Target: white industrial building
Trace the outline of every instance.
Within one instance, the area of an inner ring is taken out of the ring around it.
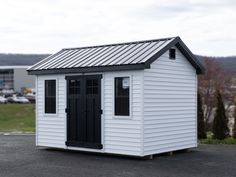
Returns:
[[[21,92],[23,88],[34,88],[35,86],[35,77],[33,76],[28,75],[26,69],[34,64],[49,55],[45,55],[25,54],[0,54],[0,92],[13,92],[13,91],[17,92]]]

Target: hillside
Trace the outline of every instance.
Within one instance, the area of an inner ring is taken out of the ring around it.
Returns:
[[[0,54],[0,66],[28,66],[32,65],[45,58],[50,55],[48,54]]]
[[[200,61],[201,62],[204,64],[204,60],[205,58],[214,59],[218,61],[222,66],[225,71],[229,72],[236,73],[236,56],[226,57],[208,57],[197,55],[196,55],[197,57]]]

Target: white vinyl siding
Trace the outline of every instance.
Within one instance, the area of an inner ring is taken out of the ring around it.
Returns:
[[[141,141],[142,123],[141,125],[142,116],[142,112],[140,108],[142,104],[141,98],[142,86],[142,71],[132,71],[130,72],[110,72],[104,73],[101,83],[102,87],[102,107],[103,111],[102,118],[102,140],[103,148],[101,152],[132,155],[136,155],[140,156],[142,151]],[[38,89],[37,98],[37,106],[38,110],[37,117],[37,146],[44,146],[62,148],[68,148],[65,146],[66,136],[66,115],[65,111],[66,105],[66,86],[65,75],[61,75],[59,76],[38,76],[37,83],[37,91]],[[114,116],[114,78],[123,76],[130,76],[130,97],[131,101],[130,116]],[[44,113],[44,79],[57,79],[57,115],[48,115]],[[79,148],[75,147],[70,149],[87,150],[84,148]],[[92,149],[88,149],[89,151]]]
[[[64,148],[65,146],[65,139],[66,135],[65,120],[66,116],[65,111],[66,103],[66,99],[65,95],[66,91],[66,87],[65,76],[61,75],[57,75],[55,76],[38,76],[37,79],[37,131],[37,140],[36,144],[39,146],[46,146],[51,147]],[[45,114],[44,111],[44,105],[45,85],[45,80],[49,80],[47,79],[55,79],[56,81],[56,114]]]
[[[158,153],[188,148],[196,146],[196,98],[197,88],[196,71],[188,61],[176,47],[176,60],[169,60],[169,50],[151,64],[151,69],[144,69],[144,143],[144,155],[148,155]]]
[[[142,104],[141,96],[142,90],[142,71],[134,71],[126,72],[106,72],[103,77],[104,81],[104,92],[103,94],[104,98],[103,102],[104,108],[104,151],[108,153],[122,154],[133,155],[141,155],[142,151],[141,140],[142,124],[142,110],[140,109]],[[130,116],[114,116],[114,77],[130,77],[130,97],[131,101]]]

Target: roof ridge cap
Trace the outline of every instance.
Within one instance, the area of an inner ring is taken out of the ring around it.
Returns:
[[[64,48],[61,50],[69,50],[84,49],[88,48],[103,47],[115,46],[120,45],[132,44],[141,43],[150,42],[159,41],[170,40],[176,38],[180,38],[177,36],[175,37],[170,37],[164,38],[154,39],[144,40],[136,41],[128,42],[124,42],[109,44],[96,45],[90,46],[78,47]]]

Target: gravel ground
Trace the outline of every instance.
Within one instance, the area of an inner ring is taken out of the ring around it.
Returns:
[[[91,177],[95,176],[104,177],[236,177],[236,145],[201,145],[196,149],[194,149],[190,152],[180,152],[176,153],[172,156],[155,156],[153,160],[147,160],[116,156],[77,152],[73,151],[64,151],[52,149],[37,149],[34,144],[35,142],[33,135],[0,135],[0,177],[69,177],[73,176],[82,177]]]

